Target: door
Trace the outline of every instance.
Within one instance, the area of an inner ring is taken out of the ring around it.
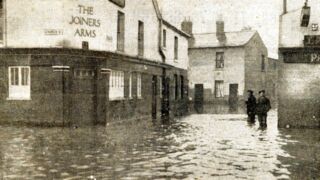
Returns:
[[[229,87],[229,106],[231,111],[236,111],[238,107],[238,84],[230,84]]]
[[[84,68],[76,68],[78,69],[74,69],[73,75],[72,92],[72,110],[71,108],[72,114],[72,119],[75,124],[82,125],[89,125],[93,124],[96,120],[96,86],[95,77],[96,73],[94,69]]]
[[[154,121],[157,117],[157,76],[153,76],[152,81],[152,117]]]
[[[195,88],[193,89],[195,89],[194,100],[194,108],[197,113],[203,113],[204,96],[204,89],[203,84],[195,84]]]
[[[170,78],[163,78],[162,83],[163,83],[162,86],[163,87],[162,94],[162,103],[161,114],[162,120],[166,121],[169,120],[170,114],[169,115],[170,111]]]

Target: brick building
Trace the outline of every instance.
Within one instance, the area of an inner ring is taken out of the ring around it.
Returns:
[[[282,63],[279,73],[279,110],[278,114],[279,118],[279,127],[320,127],[320,99],[319,101],[320,93],[319,89],[320,81],[319,77],[320,75],[320,33],[319,29],[320,17],[320,1],[312,0],[305,4],[301,1],[300,7],[293,9],[287,9],[291,4],[284,0],[283,13],[280,18],[280,32],[279,57]]]
[[[67,2],[63,0],[57,0],[50,2],[39,0],[1,0],[0,63],[0,105],[1,123],[24,123],[31,124],[64,125],[77,124],[81,125],[111,122],[117,120],[143,117],[152,118],[159,118],[161,114],[166,117],[184,114],[186,110],[188,79],[187,75],[188,61],[188,41],[189,35],[181,31],[162,18],[156,0],[133,0],[129,1],[121,0],[99,0],[95,1],[79,0],[71,0]]]
[[[245,30],[234,32],[224,32],[224,21],[217,21],[216,26],[216,32],[199,34],[192,34],[192,23],[187,21],[182,24],[182,29],[191,34],[192,38],[189,42],[189,57],[190,63],[189,78],[190,94],[191,98],[195,98],[195,94],[199,93],[195,87],[200,85],[203,86],[204,96],[203,94],[204,104],[209,104],[207,109],[205,105],[205,111],[213,113],[226,113],[232,111],[237,112],[241,111],[244,104],[244,100],[247,94],[246,91],[250,89],[256,92],[262,89],[267,89],[268,51],[257,31],[249,30]]]

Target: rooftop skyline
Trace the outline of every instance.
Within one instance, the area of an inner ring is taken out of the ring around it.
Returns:
[[[196,0],[159,0],[164,17],[169,21],[179,27],[181,22],[186,18],[191,20],[193,23],[193,32],[198,33],[215,32],[216,27],[215,23],[218,18],[222,18],[225,22],[225,31],[239,31],[246,27],[250,27],[254,30],[258,31],[269,51],[268,56],[272,58],[278,58],[279,22],[279,17],[283,9],[281,0],[271,0],[267,1],[263,0],[203,0]],[[288,11],[299,8],[304,4],[305,0],[288,0]]]

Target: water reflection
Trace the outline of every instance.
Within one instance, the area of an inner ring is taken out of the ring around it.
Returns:
[[[168,179],[172,178],[181,179],[185,178],[212,179],[312,179],[320,178],[319,169],[320,165],[319,146],[320,134],[318,130],[282,130],[278,132],[275,115],[270,115],[268,129],[260,130],[257,124],[247,124],[245,116],[237,115],[193,115],[168,125],[155,124],[151,122],[139,122],[132,124],[91,128],[67,129],[55,128],[51,129],[0,127],[0,179],[145,179]]]

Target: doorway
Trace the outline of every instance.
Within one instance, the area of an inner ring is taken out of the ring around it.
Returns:
[[[152,81],[152,118],[153,120],[157,119],[157,76],[153,76]]]
[[[203,113],[204,97],[204,88],[203,84],[195,84],[194,101],[194,108],[197,113]]]
[[[238,107],[238,88],[239,88],[238,84],[230,84],[229,87],[229,106],[231,111],[236,111]]]

